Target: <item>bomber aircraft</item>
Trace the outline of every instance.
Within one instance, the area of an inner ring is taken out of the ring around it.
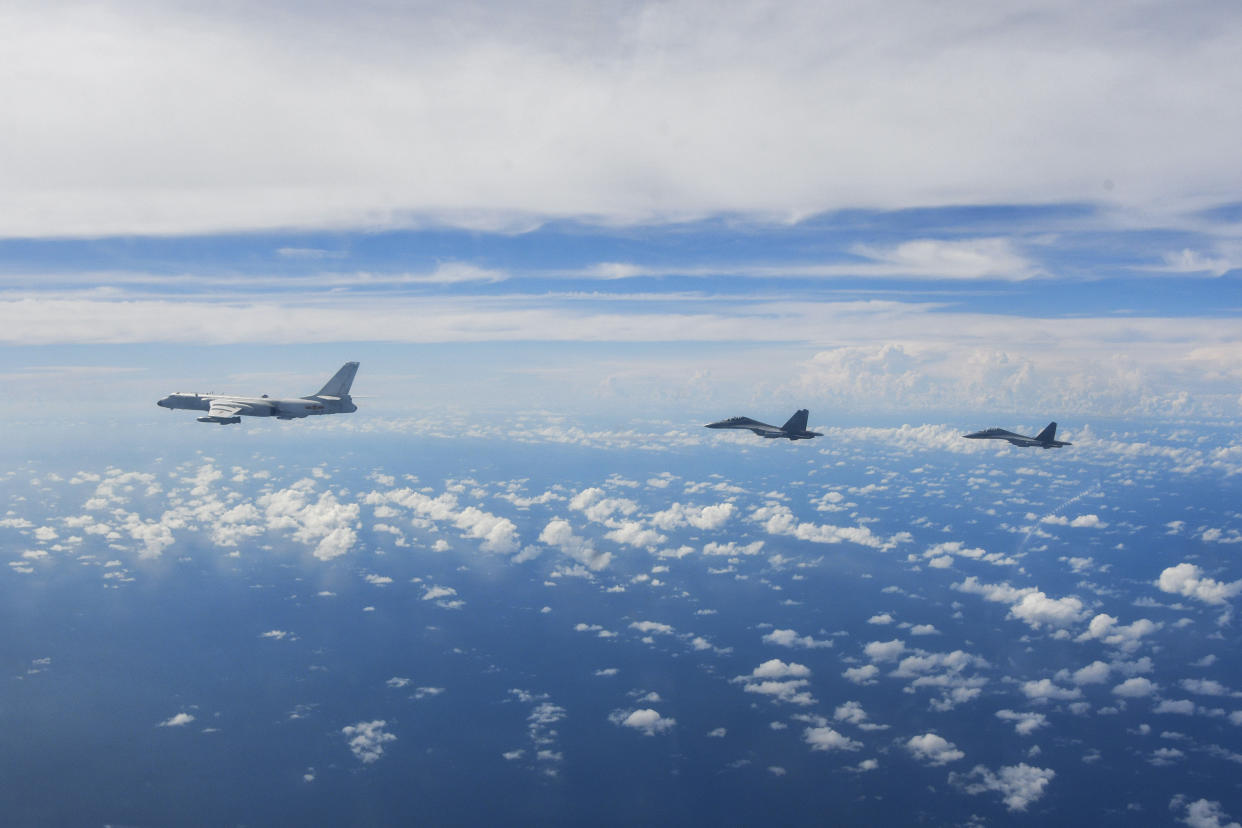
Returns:
[[[708,424],[704,427],[716,429],[747,429],[765,438],[794,440],[815,438],[823,435],[819,433],[808,431],[807,426],[809,411],[805,409],[800,409],[783,426],[778,427],[763,423],[747,417],[742,416],[734,417]]]
[[[197,421],[224,425],[241,423],[241,416],[272,417],[285,420],[325,414],[352,413],[358,410],[349,393],[359,366],[359,362],[346,362],[320,391],[312,395],[294,399],[271,398],[266,395],[255,397],[222,394],[174,393],[158,401],[157,405],[170,409],[184,409],[206,411],[206,416],[198,417]]]
[[[1055,421],[1050,423],[1036,437],[1029,437],[999,428],[992,428],[964,435],[963,438],[974,439],[1001,439],[1020,447],[1039,447],[1045,449],[1056,448],[1073,445],[1072,443],[1060,441],[1055,439],[1057,424]]]

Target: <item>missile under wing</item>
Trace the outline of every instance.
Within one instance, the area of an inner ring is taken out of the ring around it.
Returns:
[[[270,417],[285,420],[325,414],[352,413],[358,410],[350,395],[350,389],[359,366],[359,362],[346,362],[317,393],[304,397],[289,399],[271,398],[265,394],[258,397],[209,393],[205,394],[181,392],[172,394],[158,401],[156,405],[172,410],[180,409],[204,411],[206,415],[196,418],[200,422],[224,425],[241,423],[241,416]]]
[[[734,417],[708,424],[704,427],[716,429],[746,429],[765,438],[794,440],[815,438],[823,435],[807,430],[809,411],[801,408],[781,427],[774,426],[743,416]]]
[[[999,428],[991,428],[963,435],[966,439],[993,439],[1004,440],[1015,446],[1024,447],[1039,447],[1044,449],[1055,448],[1073,445],[1071,443],[1055,439],[1057,425],[1055,421],[1050,423],[1036,437],[1029,437]]]

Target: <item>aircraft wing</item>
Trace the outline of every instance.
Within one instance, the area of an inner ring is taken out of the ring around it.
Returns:
[[[786,432],[780,428],[760,423],[749,426],[744,426],[756,434],[763,436],[775,436],[773,437],[785,436]]]
[[[705,427],[719,429],[741,429],[750,430],[757,434],[766,434],[779,435],[784,433],[782,429],[747,417],[734,417],[708,424]]]
[[[211,400],[207,417],[215,418],[229,418],[238,416],[243,413],[249,414],[248,406],[243,403],[236,401],[224,399]]]
[[[272,416],[275,411],[275,406],[269,403],[257,401],[253,402],[242,399],[217,398],[211,401],[208,413],[208,417],[214,418],[218,417],[223,418],[236,417],[241,415],[256,416]]]

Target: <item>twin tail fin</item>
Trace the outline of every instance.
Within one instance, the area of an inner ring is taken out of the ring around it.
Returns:
[[[782,426],[782,430],[794,432],[806,432],[809,413],[808,409],[800,409]]]

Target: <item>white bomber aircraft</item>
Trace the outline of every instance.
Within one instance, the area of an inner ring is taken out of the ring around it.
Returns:
[[[158,401],[157,405],[164,408],[206,411],[208,415],[196,418],[200,422],[223,424],[239,424],[242,416],[273,417],[280,419],[292,419],[325,414],[352,413],[358,410],[349,393],[359,366],[359,362],[346,362],[317,394],[294,399],[275,399],[267,396],[253,397],[223,394],[174,393]]]

